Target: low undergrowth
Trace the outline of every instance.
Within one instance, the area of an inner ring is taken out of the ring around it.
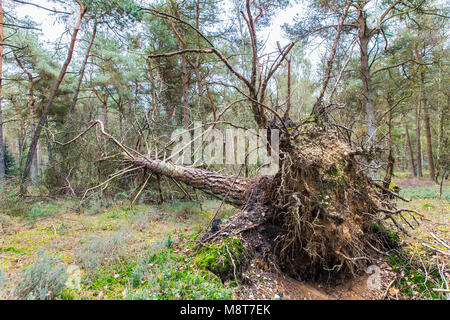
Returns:
[[[207,257],[211,252],[212,248],[195,250],[195,236],[189,236],[179,235],[176,241],[171,236],[159,244],[160,248],[154,248],[142,253],[142,256],[136,258],[130,257],[123,257],[106,264],[83,279],[81,290],[67,289],[58,297],[64,299],[137,299],[141,300],[168,299],[232,299],[236,284],[232,282],[223,283],[220,277],[207,269],[212,266]],[[201,264],[202,260],[208,260],[207,264]]]
[[[392,283],[390,288],[388,288],[391,297],[399,299],[447,299],[445,293],[439,290],[446,287],[445,278],[442,262],[436,257],[428,257],[424,253],[424,247],[419,244],[408,250],[403,250],[400,254],[396,253],[389,254],[388,262],[394,272],[397,274]]]
[[[22,300],[50,300],[56,297],[64,288],[68,275],[63,264],[57,257],[46,252],[41,251],[33,264],[24,269],[24,270],[17,280],[17,285],[13,292],[13,297]]]
[[[440,195],[440,186],[436,184],[431,186],[420,186],[407,188],[400,190],[400,195],[407,198],[412,199],[441,199],[450,200],[450,187],[444,187],[441,197]]]

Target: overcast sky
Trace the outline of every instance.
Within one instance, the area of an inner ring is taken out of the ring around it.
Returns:
[[[65,25],[62,23],[57,21],[55,15],[45,10],[30,5],[16,4],[16,13],[19,18],[23,18],[28,15],[35,21],[39,23],[46,41],[55,42],[65,30]],[[292,21],[296,13],[302,12],[301,5],[295,5],[281,12],[274,18],[271,27],[260,34],[261,39],[267,39],[267,48],[276,48],[276,41],[280,41],[282,45],[287,43],[286,39],[282,37],[282,33],[281,26],[283,23]],[[27,0],[49,8],[53,8],[55,4],[45,0]]]

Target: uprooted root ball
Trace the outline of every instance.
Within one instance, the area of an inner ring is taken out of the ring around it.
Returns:
[[[312,129],[300,133],[283,144],[280,171],[274,176],[261,177],[251,186],[250,197],[243,211],[224,222],[219,231],[205,235],[202,241],[209,241],[231,235],[239,235],[256,260],[264,261],[268,265],[293,275],[309,279],[337,279],[354,274],[368,265],[380,251],[396,245],[384,232],[383,219],[379,213],[381,207],[391,211],[394,207],[382,193],[377,191],[376,187],[363,169],[363,161],[351,146],[340,138],[336,132],[326,132],[319,129]],[[375,228],[374,225],[383,227]]]

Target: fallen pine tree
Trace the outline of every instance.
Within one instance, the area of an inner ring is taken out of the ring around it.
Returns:
[[[367,139],[370,143],[365,149],[354,145],[343,127],[328,121],[329,112],[341,106],[332,102],[334,89],[324,104],[324,96],[329,83],[334,59],[350,3],[346,7],[337,25],[336,32],[320,92],[308,120],[298,123],[291,122],[289,115],[291,106],[289,93],[283,115],[266,105],[266,91],[273,76],[288,56],[296,41],[278,49],[277,57],[270,62],[262,63],[264,54],[258,44],[256,22],[261,15],[252,15],[252,3],[246,0],[246,12],[240,12],[248,22],[247,27],[252,40],[251,67],[248,71],[249,77],[235,68],[223,53],[196,27],[176,16],[151,8],[141,9],[154,16],[187,26],[201,38],[205,48],[187,48],[173,52],[148,54],[148,59],[161,59],[191,53],[214,55],[242,85],[246,92],[231,84],[244,98],[231,103],[218,115],[214,112],[212,128],[219,122],[221,116],[237,102],[246,100],[259,130],[279,129],[280,133],[279,148],[280,165],[277,174],[246,179],[193,167],[177,165],[166,159],[144,155],[124,145],[104,130],[102,122],[98,120],[94,121],[78,136],[62,145],[72,143],[94,126],[99,125],[103,134],[120,148],[128,165],[124,172],[138,168],[144,168],[158,177],[162,175],[200,190],[241,208],[241,212],[221,223],[215,222],[212,228],[201,237],[200,244],[216,242],[229,237],[240,237],[248,255],[265,266],[278,269],[291,275],[312,279],[344,277],[355,274],[373,261],[375,257],[396,245],[385,221],[390,221],[402,232],[406,232],[396,219],[400,219],[409,224],[403,213],[413,214],[410,210],[397,209],[389,196],[401,197],[389,189],[390,176],[381,184],[371,178],[368,172],[376,153],[376,145],[372,136]],[[287,88],[290,93],[290,75],[288,71]],[[144,188],[149,178],[140,189]]]
[[[99,125],[103,134],[121,149],[125,161],[132,167],[144,168],[153,174],[166,176],[214,196],[226,202],[242,208],[241,212],[220,223],[216,224],[201,237],[200,244],[216,242],[229,237],[239,237],[246,249],[246,253],[264,265],[301,278],[313,279],[332,278],[336,279],[355,274],[369,265],[381,254],[397,245],[385,221],[391,221],[402,232],[406,232],[396,219],[407,221],[403,213],[419,214],[405,209],[397,209],[389,199],[396,194],[370,178],[363,165],[372,152],[353,147],[337,130],[310,123],[283,135],[280,144],[280,165],[277,174],[246,179],[192,167],[178,165],[143,155],[125,146],[104,130],[102,122],[97,119],[84,131],[65,145],[73,142],[95,125]]]

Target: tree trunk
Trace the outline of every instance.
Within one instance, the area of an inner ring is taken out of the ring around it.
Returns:
[[[422,171],[422,159],[421,144],[420,137],[421,133],[420,126],[421,100],[421,96],[420,98],[421,93],[419,93],[419,101],[415,100],[415,111],[416,131],[416,144],[417,150],[416,148],[417,166],[417,177],[421,178],[423,176]]]
[[[76,38],[81,25],[82,19],[86,11],[86,9],[83,4],[79,1],[77,1],[80,6],[80,13],[72,35],[69,49],[68,54],[56,82],[53,87],[48,101],[44,109],[40,120],[37,127],[30,146],[25,166],[22,177],[21,189],[21,193],[26,194],[26,186],[27,182],[30,172],[32,161],[35,155],[40,135],[44,125],[47,121],[48,113],[49,115],[50,108],[53,103],[57,91],[65,75],[72,58],[75,45]]]
[[[370,39],[368,32],[366,23],[366,19],[362,11],[360,11],[358,19],[359,24],[358,33],[360,48],[360,61],[361,77],[363,85],[363,103],[365,108],[367,129],[367,137],[368,145],[371,146],[376,142],[376,126],[375,122],[374,109],[372,100],[372,96],[370,78],[370,71],[368,51],[368,46]]]
[[[389,189],[392,178],[394,167],[394,158],[392,152],[392,109],[391,107],[393,103],[392,102],[392,98],[390,94],[390,92],[387,98],[387,99],[389,111],[388,114],[388,161],[386,169],[386,173],[384,179],[383,184],[385,188]]]
[[[73,115],[77,101],[79,93],[83,79],[85,70],[90,53],[93,43],[94,42],[97,30],[97,20],[95,20],[93,31],[88,47],[86,51],[85,57],[81,68],[79,77],[77,85],[73,99],[70,107],[69,114],[71,116]]]
[[[443,156],[444,148],[444,137],[445,127],[446,120],[448,116],[448,108],[449,104],[450,96],[447,96],[447,104],[443,104],[439,103],[439,125],[438,142],[437,167],[436,178],[436,182],[438,182],[438,180],[439,176],[445,174],[442,172],[446,170],[443,159],[444,155]]]
[[[201,119],[202,117],[202,123],[206,123],[206,118],[207,110],[204,109],[203,94],[203,85],[202,78],[200,70],[201,62],[200,63],[201,55],[199,52],[196,57],[194,68],[195,73],[197,82],[198,105],[198,107],[202,114]],[[200,0],[196,0],[196,26],[197,30],[200,30]],[[202,48],[201,42],[201,38],[199,34],[197,34],[197,44],[198,48]],[[215,116],[214,119],[215,121]]]
[[[35,81],[33,81],[33,77],[31,73],[24,66],[15,52],[13,52],[14,57],[18,65],[24,72],[27,75],[28,79],[29,92],[28,95],[28,106],[30,118],[30,136],[32,137],[35,132],[35,125],[34,112],[35,108],[34,89]],[[32,160],[32,167],[31,172],[32,182],[36,184],[38,177],[38,163],[37,156],[38,152],[36,151]]]
[[[425,134],[427,143],[427,154],[429,166],[430,173],[429,177],[433,182],[435,178],[435,170],[433,158],[432,143],[431,132],[430,123],[430,119],[427,101],[424,101],[423,107],[424,113]]]
[[[226,202],[237,205],[241,205],[245,204],[246,195],[246,191],[252,180],[225,175],[220,174],[202,169],[180,166],[154,159],[141,157],[134,160],[134,163],[138,165],[143,166],[155,174],[159,174],[170,177],[193,187],[201,190],[218,198],[222,199]]]
[[[403,120],[405,131],[406,144],[407,144],[410,162],[412,175],[413,177],[417,177],[416,165],[415,164],[414,155],[412,147],[412,143],[410,137],[408,128],[406,120],[406,116],[404,114],[403,119]]]
[[[430,122],[429,107],[427,99],[423,99],[424,83],[424,74],[421,69],[420,76],[420,93],[421,103],[423,107],[424,117],[425,132],[427,147],[427,154],[430,173],[430,179],[434,182],[435,172],[433,157],[432,146],[431,133]]]
[[[104,118],[104,124],[106,128],[108,125],[108,98],[107,85],[105,85],[104,96],[103,104]]]
[[[187,64],[186,57],[183,53],[181,56],[182,74],[182,87],[183,93],[182,91],[183,112],[183,116],[184,128],[188,129],[189,125],[189,120],[190,116],[189,112],[188,91],[188,81]]]

